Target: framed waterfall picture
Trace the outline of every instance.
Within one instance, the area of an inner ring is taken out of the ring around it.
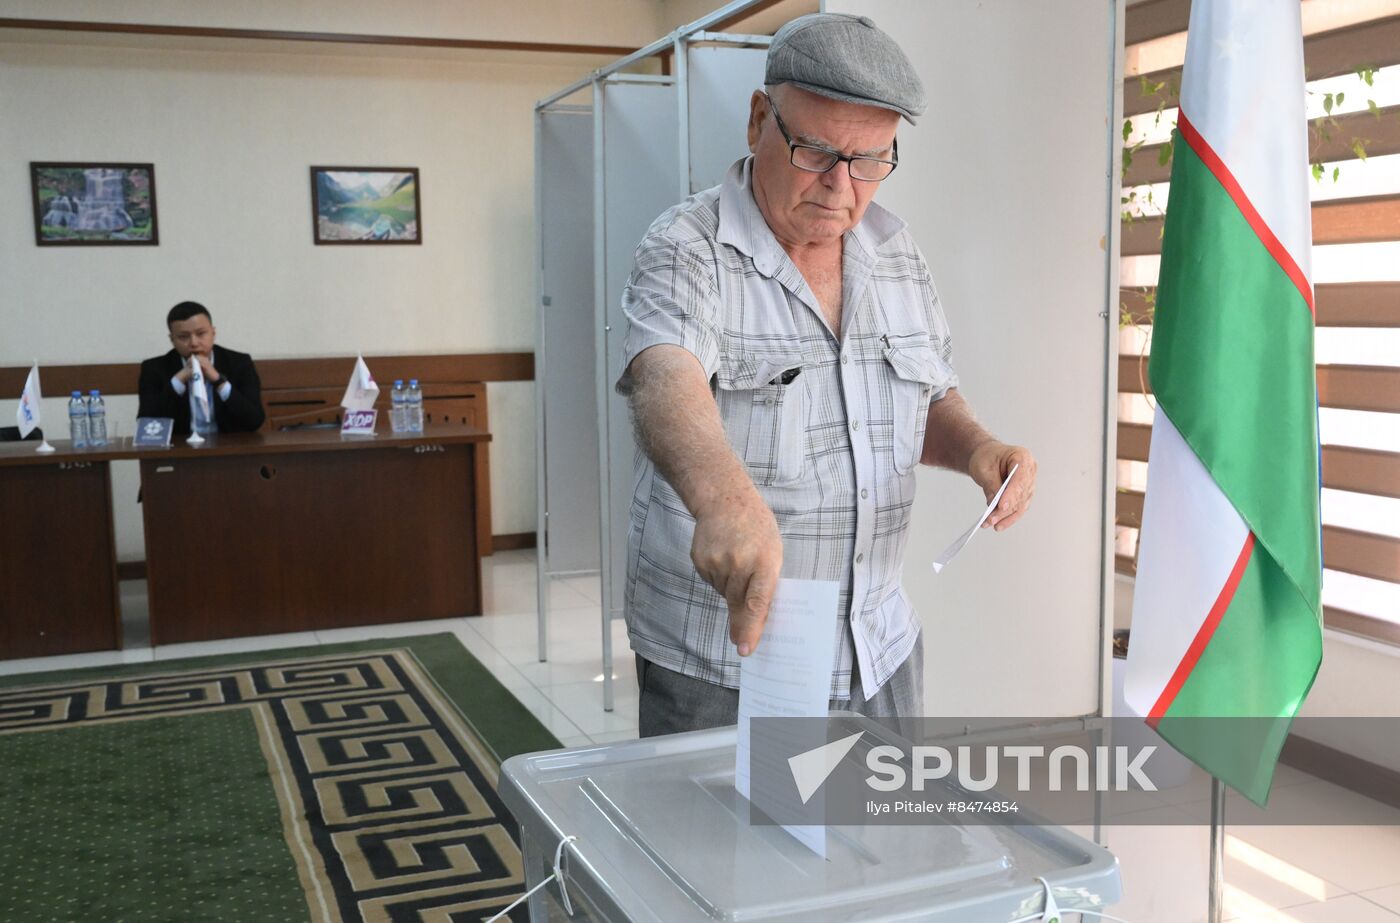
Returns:
[[[314,244],[418,244],[422,242],[418,167],[342,167],[312,166],[311,174]]]
[[[30,172],[36,242],[38,246],[159,245],[154,169],[152,164],[73,162],[30,162]]]

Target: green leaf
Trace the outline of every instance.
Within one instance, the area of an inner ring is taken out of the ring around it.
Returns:
[[[1323,174],[1323,168],[1321,163],[1314,163],[1311,167],[1311,171],[1314,181],[1320,181]]]
[[[1334,168],[1332,175],[1332,179],[1334,184],[1339,180],[1340,170],[1339,166]]]
[[[1323,107],[1326,114],[1330,115],[1332,111],[1334,102],[1334,96],[1331,92],[1324,95],[1323,102]]]
[[[1126,143],[1133,129],[1132,121],[1129,119],[1125,119],[1122,128],[1122,137],[1124,142]]]
[[[1381,118],[1381,114],[1379,108],[1374,99],[1367,99],[1368,110],[1377,118]]]
[[[1339,106],[1343,103],[1345,96],[1345,92],[1339,92],[1336,94],[1335,101],[1336,105]]]
[[[1166,166],[1171,159],[1173,151],[1171,142],[1167,142],[1159,148],[1157,160],[1159,166]]]
[[[1122,171],[1125,176],[1131,166],[1133,159],[1133,151],[1129,147],[1122,150]]]
[[[1376,68],[1372,67],[1360,67],[1356,72],[1359,77],[1365,82],[1367,86],[1373,86],[1373,80]]]
[[[1351,149],[1358,159],[1364,162],[1367,158],[1367,153],[1365,147],[1365,142],[1361,139],[1353,137]]]

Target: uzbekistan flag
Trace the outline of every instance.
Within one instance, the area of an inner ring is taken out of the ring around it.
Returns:
[[[1184,755],[1261,806],[1267,801],[1278,753],[1321,664],[1321,568],[1317,413],[1305,94],[1300,9],[1298,3],[1198,0],[1192,4],[1148,374],[1156,400],[1125,690],[1129,706]],[[1202,718],[1258,718],[1212,722]]]

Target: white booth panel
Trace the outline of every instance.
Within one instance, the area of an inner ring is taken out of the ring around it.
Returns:
[[[752,92],[762,88],[767,49],[763,48],[716,46],[689,47],[687,63],[687,83],[689,126],[690,189],[692,193],[720,184],[727,170],[735,161],[748,153],[746,129]]]
[[[1040,463],[1033,509],[1006,533],[982,532],[940,576],[929,565],[943,547],[975,521],[984,503],[982,494],[965,476],[922,470],[904,581],[926,628],[926,714],[955,716],[1061,716],[1093,713],[1099,708],[1102,616],[1107,576],[1106,398],[1116,322],[1116,261],[1109,256],[1118,209],[1113,164],[1116,2],[1036,3],[1011,0],[826,0],[827,10],[868,16],[900,42],[927,86],[930,107],[917,126],[900,126],[901,166],[879,191],[879,201],[906,219],[928,261],[949,321],[962,391],[986,426],[1005,440],[1030,447]]]
[[[538,113],[538,149],[541,297],[538,328],[537,383],[542,392],[544,491],[547,555],[542,555],[550,574],[598,570],[600,566],[599,538],[598,443],[595,394],[593,196],[593,120],[591,111],[543,110]]]
[[[622,291],[632,267],[635,248],[653,221],[676,201],[680,183],[677,91],[672,83],[632,82],[625,78],[595,82],[595,156],[601,156],[602,168],[597,174],[595,226],[601,233],[596,243],[598,263],[603,269],[597,296],[599,365],[606,372],[597,380],[601,423],[604,432],[601,491],[604,520],[604,599],[613,617],[621,616],[624,593],[628,512],[632,489],[635,447],[626,400],[615,393],[613,385],[621,373],[625,327],[621,306]]]

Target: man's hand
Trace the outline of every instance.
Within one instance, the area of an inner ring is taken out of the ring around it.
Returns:
[[[196,353],[194,356],[200,364],[203,376],[205,380],[211,383],[219,380],[219,374],[215,369],[210,358],[201,353]]]
[[[1010,527],[1021,517],[1029,506],[1035,487],[1037,464],[1031,452],[1023,447],[1010,445],[994,440],[987,440],[974,450],[969,461],[968,474],[984,491],[987,502],[991,501],[1014,466],[1020,466],[994,511],[988,517],[982,527],[993,527],[997,533]]]
[[[185,385],[189,384],[193,377],[194,357],[192,354],[187,361],[181,367],[179,371],[176,375],[176,379]]]
[[[697,572],[725,598],[729,609],[729,633],[741,656],[749,656],[759,642],[781,571],[783,551],[781,538],[774,516],[754,489],[749,489],[750,496],[716,504],[698,516],[691,553]]]

